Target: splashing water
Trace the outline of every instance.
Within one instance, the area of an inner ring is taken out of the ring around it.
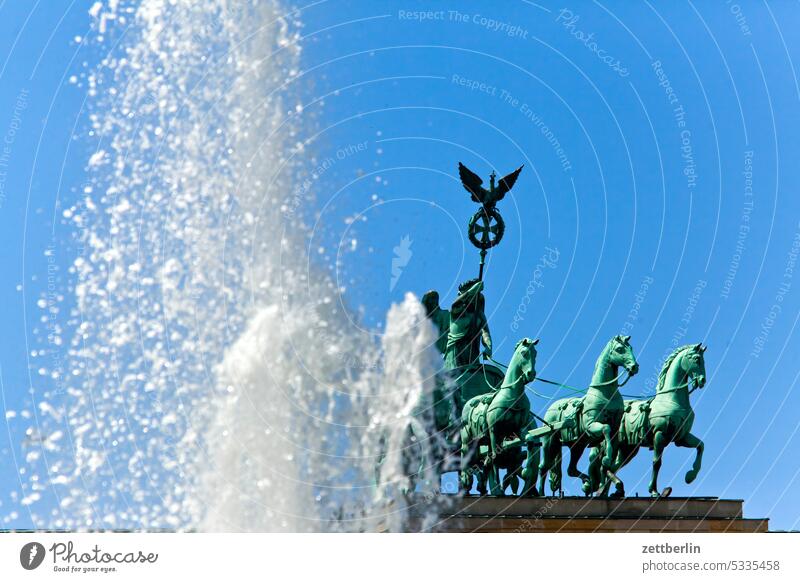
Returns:
[[[41,403],[58,412],[38,421],[49,435],[64,434],[57,445],[42,446],[43,479],[30,477],[31,494],[50,490],[56,499],[50,515],[34,517],[37,527],[289,531],[403,529],[408,510],[399,491],[410,486],[403,470],[405,437],[420,428],[440,359],[432,347],[435,333],[413,295],[390,311],[381,345],[355,332],[334,284],[310,265],[304,243],[307,232],[303,218],[313,204],[308,193],[296,188],[310,146],[301,139],[305,118],[293,92],[299,73],[299,23],[276,2],[142,0],[136,4],[112,0],[91,7],[97,35],[126,34],[86,82],[93,105],[90,121],[99,146],[88,162],[92,180],[82,199],[65,213],[76,229],[81,250],[72,268],[77,306],[69,323],[76,331],[68,351],[68,370]],[[343,364],[353,355],[370,364],[359,371]],[[416,438],[423,456],[430,456],[433,441]]]
[[[299,359],[293,349],[304,342],[314,354],[325,351],[325,337],[309,338],[307,318],[301,313],[282,313],[274,306],[265,307],[254,317],[245,333],[227,353],[220,367],[220,377],[228,381],[232,393],[223,401],[208,438],[212,445],[214,471],[204,471],[201,501],[213,508],[202,523],[204,530],[264,530],[287,529],[293,531],[321,529],[357,530],[404,529],[408,515],[403,491],[411,488],[406,470],[407,434],[414,424],[421,424],[418,434],[427,433],[424,415],[415,414],[420,409],[430,412],[434,378],[441,358],[429,348],[435,336],[418,300],[409,294],[403,304],[391,308],[381,346],[367,357],[374,360],[358,377],[340,377],[341,365],[336,357]],[[419,439],[420,456],[430,458],[434,439]],[[419,477],[424,481],[434,482],[430,460]],[[376,479],[376,464],[382,460]]]

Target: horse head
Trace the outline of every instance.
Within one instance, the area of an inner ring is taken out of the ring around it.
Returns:
[[[699,343],[690,346],[685,350],[680,363],[682,369],[686,374],[686,382],[693,381],[697,387],[702,388],[706,382],[706,375],[704,359],[704,354],[707,347]]]
[[[536,377],[535,365],[537,353],[535,346],[539,343],[538,339],[523,338],[517,342],[514,353],[509,364],[503,384],[504,387],[515,385],[521,381],[523,386],[533,381]]]
[[[659,376],[656,392],[660,393],[664,391],[671,392],[678,388],[687,389],[690,382],[694,382],[697,387],[704,387],[706,380],[704,354],[706,347],[701,344],[689,344],[675,349],[665,361]],[[672,375],[669,370],[673,370]]]
[[[610,340],[607,352],[608,361],[614,365],[623,367],[632,377],[639,372],[639,365],[634,354],[633,349],[630,343],[631,335],[626,336],[618,335]]]

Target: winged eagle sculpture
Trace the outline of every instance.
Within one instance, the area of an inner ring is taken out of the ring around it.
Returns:
[[[481,204],[488,214],[498,201],[502,200],[506,193],[511,190],[524,166],[521,166],[513,172],[502,178],[496,186],[495,183],[496,174],[493,172],[490,177],[490,186],[488,190],[482,186],[483,180],[459,161],[459,176],[464,187],[471,195],[473,201]]]

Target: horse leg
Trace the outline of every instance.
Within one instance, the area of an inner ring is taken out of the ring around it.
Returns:
[[[563,497],[563,484],[562,461],[562,449],[559,445],[559,448],[556,452],[556,463],[550,473],[550,485],[551,491],[554,495],[557,493],[559,497]]]
[[[625,495],[623,482],[610,469],[606,469],[606,478],[602,492],[599,494],[604,497],[608,496],[611,497],[620,497],[624,498]],[[615,485],[615,492],[611,495],[608,494],[612,481]]]
[[[427,429],[413,418],[411,424],[411,440],[414,444],[414,454],[416,454],[416,458],[412,457],[413,466],[416,473],[411,482],[411,492],[416,491],[418,485],[424,490],[429,490],[434,486],[433,481],[434,477],[431,471],[434,465],[431,455],[431,451],[427,443],[429,442]],[[434,487],[438,490],[438,484]]]
[[[581,479],[582,483],[582,489],[587,496],[590,491],[589,476],[578,469],[577,464],[587,445],[585,439],[579,438],[576,442],[569,446],[570,454],[570,459],[567,470],[567,474],[572,477],[577,477]]]
[[[505,475],[502,479],[502,487],[503,495],[507,491],[510,486],[512,489],[512,493],[516,495],[517,485],[515,475],[512,469],[508,469]],[[511,485],[513,481],[513,486]]]
[[[469,494],[472,487],[472,477],[470,464],[469,445],[469,435],[467,431],[462,429],[461,434],[461,443],[460,452],[461,454],[459,470],[459,489],[465,494]]]
[[[595,453],[596,472],[598,472],[599,486],[598,496],[604,497],[608,496],[611,484],[615,484],[615,491],[612,497],[624,497],[624,485],[616,473],[622,465],[620,449],[621,444],[616,437],[612,437],[612,442],[614,446],[612,453],[612,462],[609,467],[605,467],[599,462],[601,453],[600,448],[594,448],[592,452]],[[592,456],[590,454],[590,464],[592,460]],[[590,477],[592,475],[590,470]]]
[[[520,476],[523,470],[521,459],[518,465],[509,467],[503,481],[503,490],[504,492],[510,487],[512,494],[517,496],[519,489]],[[522,494],[525,494],[524,488],[523,490]]]
[[[523,480],[523,488],[522,495],[527,496],[537,496],[538,492],[536,488],[537,475],[540,465],[540,455],[539,446],[535,443],[528,443],[526,446],[527,451],[526,456],[526,463],[525,467],[521,472],[521,476]]]
[[[480,496],[485,496],[487,493],[487,474],[485,468],[481,468],[476,464],[473,466],[475,467],[477,482],[477,491]]]
[[[500,496],[502,493],[499,489],[499,485],[500,481],[499,476],[499,470],[495,461],[499,450],[494,428],[495,428],[494,423],[489,423],[487,418],[488,431],[489,433],[489,448],[486,469],[489,473],[490,495]]]
[[[624,486],[621,480],[617,475],[616,472],[619,466],[620,447],[619,444],[615,452],[614,461],[611,468],[606,470],[604,490],[603,491],[603,496],[616,497],[624,497]],[[609,494],[611,483],[614,483],[615,489],[613,494]]]
[[[653,497],[659,497],[660,495],[657,485],[658,474],[662,464],[662,458],[664,449],[668,443],[667,434],[662,430],[658,430],[654,432],[653,441],[653,450],[654,454],[653,459],[652,474],[648,490]]]
[[[614,466],[612,470],[616,474],[634,458],[638,452],[639,446],[633,446],[622,444],[617,449]],[[624,485],[623,481],[617,476],[615,491],[612,495],[612,497],[625,497]]]
[[[461,457],[467,461],[462,461],[462,479],[464,486],[464,493],[468,494],[472,491],[473,481],[475,481],[478,495],[486,495],[486,477],[481,462],[479,451],[480,442],[476,439],[474,443],[467,445],[463,443],[468,442],[463,439],[464,434],[462,431],[462,453],[466,445],[468,446],[469,454]]]
[[[690,433],[688,433],[681,439],[674,442],[679,447],[696,448],[696,455],[692,469],[687,472],[685,476],[685,482],[688,484],[692,483],[701,469],[702,458],[704,449],[704,444],[702,440]]]
[[[589,457],[589,461],[588,472],[590,488],[590,492],[598,492],[602,497],[607,491],[608,481],[604,481],[602,473],[600,451],[599,447],[591,447]],[[599,491],[602,485],[603,490]]]
[[[609,469],[613,463],[614,446],[613,445],[611,426],[597,421],[591,421],[586,427],[585,431],[592,442],[602,439],[604,446],[604,453],[602,460],[602,466]]]
[[[488,473],[488,487],[490,494],[496,496],[500,496],[504,495],[505,487],[501,488],[501,481],[499,475],[499,467],[496,472],[493,468],[489,468]]]
[[[467,427],[461,428],[461,463],[458,474],[458,482],[462,492],[467,496],[472,489],[472,477],[475,472],[475,464],[477,460],[475,457],[475,449],[472,445],[472,437]]]
[[[519,457],[519,464],[515,470],[516,475],[522,480],[522,490],[520,495],[525,496],[536,495],[536,483],[540,459],[538,447],[539,443],[529,442],[525,439],[529,430],[536,429],[536,424],[534,418],[530,417],[527,425],[520,429],[519,433],[525,443],[526,451],[523,459]],[[512,491],[516,494],[516,490]]]
[[[548,471],[551,471],[554,463],[553,446],[553,442],[556,438],[552,435],[547,435],[542,438],[542,449],[538,466],[538,474],[539,484],[538,491],[539,495],[544,496],[546,495],[545,485]]]

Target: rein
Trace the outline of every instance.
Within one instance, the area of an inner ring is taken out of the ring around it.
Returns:
[[[556,430],[554,426],[544,418],[536,414],[536,413],[529,409],[528,411],[530,415],[541,422],[545,425],[554,430]],[[488,356],[487,359],[507,370],[508,366],[500,363]],[[485,368],[483,371],[484,378],[487,384],[491,384],[486,376]],[[539,395],[538,393],[535,394]]]
[[[663,392],[658,392],[654,395],[648,398],[648,400],[652,399],[661,394],[673,392],[689,387],[689,379],[686,382],[680,385],[667,390],[661,391]],[[699,388],[699,387],[696,383],[688,392],[689,395]]]
[[[585,394],[590,389],[608,385],[618,381],[627,371],[623,370],[613,379],[602,383],[592,384],[586,389],[581,390],[565,384],[537,376],[535,380],[569,390],[577,394]],[[648,397],[642,398],[641,395],[630,395],[619,392],[622,397],[636,400],[640,399],[647,400],[652,400],[660,394],[664,394],[677,391],[688,387],[689,379],[683,384],[655,394]],[[509,367],[489,357],[485,358],[506,370]],[[620,388],[626,384],[632,376],[628,373],[627,377],[618,386]],[[545,398],[551,398],[551,396],[545,395],[532,390],[535,395]],[[689,395],[696,390],[699,386],[696,385],[689,390]]]
[[[562,383],[542,378],[538,376],[534,379],[541,382],[561,387],[572,391],[576,393],[584,393],[591,388],[597,388],[615,383],[628,371],[623,369],[616,377],[608,381],[591,385],[585,390],[581,390]],[[485,358],[506,370],[509,367],[489,357]],[[631,376],[628,374],[624,381],[619,384],[619,388],[623,386],[627,383]]]

